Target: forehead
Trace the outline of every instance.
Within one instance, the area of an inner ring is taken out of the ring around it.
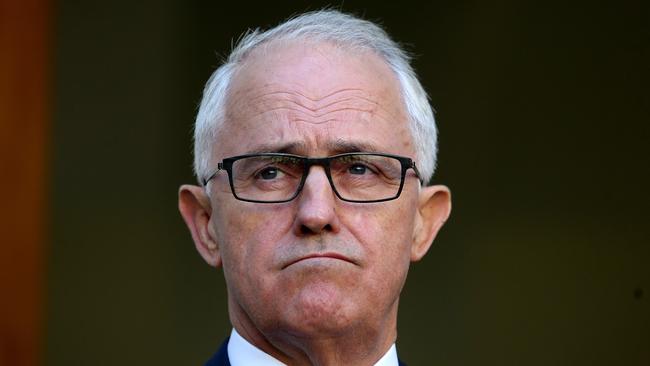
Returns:
[[[410,133],[397,79],[392,71],[383,60],[371,52],[347,50],[329,43],[301,42],[283,42],[277,41],[254,50],[233,77],[227,103],[226,120],[221,131],[215,153],[221,157],[258,151],[286,151],[307,155],[327,155],[335,152],[331,146],[362,146],[364,150],[371,150],[410,155],[413,151]]]

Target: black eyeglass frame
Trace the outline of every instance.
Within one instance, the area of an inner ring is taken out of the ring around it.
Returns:
[[[408,169],[413,169],[421,184],[425,183],[424,182],[414,161],[410,158],[397,155],[382,153],[356,152],[352,152],[319,158],[311,158],[298,155],[282,153],[267,153],[247,154],[224,158],[222,162],[218,163],[216,171],[207,178],[203,180],[203,185],[207,186],[208,182],[214,178],[220,171],[225,170],[228,174],[229,182],[232,194],[237,199],[243,201],[257,203],[281,203],[288,202],[296,198],[302,190],[307,177],[312,166],[317,165],[323,167],[331,187],[337,197],[343,201],[359,203],[373,203],[393,200],[399,197],[403,189],[406,173]],[[379,156],[393,158],[399,161],[401,165],[401,179],[399,188],[397,192],[394,196],[388,198],[373,200],[357,200],[347,199],[341,196],[337,190],[331,176],[330,165],[331,160],[347,156],[354,156],[357,155],[366,155]],[[263,201],[243,198],[238,196],[235,191],[233,180],[232,167],[237,160],[258,156],[281,157],[287,157],[297,159],[303,161],[304,166],[301,180],[293,196],[287,199],[272,201]]]

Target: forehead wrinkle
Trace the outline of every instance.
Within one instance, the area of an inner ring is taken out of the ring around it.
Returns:
[[[281,111],[285,110],[290,112],[302,114],[306,115],[306,116],[316,120],[312,121],[303,120],[302,118],[298,117],[293,117],[292,119],[293,121],[306,122],[318,124],[335,120],[335,118],[331,118],[326,120],[318,120],[330,114],[339,112],[352,111],[364,113],[372,113],[376,110],[374,108],[368,109],[347,107],[343,107],[327,111],[317,112],[301,110],[297,110],[293,108],[289,107],[277,107],[275,108],[268,109],[259,112],[254,115],[255,117],[266,113]]]
[[[327,114],[349,109],[367,113],[373,113],[379,109],[383,109],[381,104],[369,93],[357,88],[345,88],[332,91],[321,97],[311,97],[293,87],[288,88],[284,85],[266,85],[260,88],[248,88],[236,92],[232,99],[233,112],[257,110],[253,117],[266,113],[285,109],[294,112],[301,110],[307,116],[314,118],[321,118]],[[252,97],[248,98],[252,90],[257,92]],[[391,116],[395,111],[391,112],[386,110]],[[284,90],[276,90],[281,87]]]
[[[316,118],[324,114],[328,113],[328,109],[337,105],[343,105],[356,106],[370,111],[380,106],[379,103],[368,97],[360,95],[346,95],[346,92],[341,92],[333,93],[330,97],[321,99],[317,101],[304,97],[302,94],[293,92],[276,92],[262,95],[255,98],[251,99],[250,103],[264,108],[270,106],[269,111],[281,107],[289,108],[294,107],[312,113]]]
[[[351,101],[355,101],[355,99],[361,99],[365,100],[374,105],[378,105],[378,103],[366,98],[360,98],[350,97],[334,101],[333,101],[320,107],[314,107],[306,106],[294,100],[290,99],[283,100],[300,108],[302,108],[315,113],[316,116],[319,116],[319,110],[325,109],[336,104]],[[321,112],[320,116],[321,115],[328,112]],[[284,94],[290,94],[289,92]],[[282,107],[277,107],[280,108]]]
[[[255,100],[262,97],[277,94],[295,94],[314,102],[319,102],[334,96],[337,94],[351,92],[358,92],[362,94],[365,94],[362,89],[356,88],[345,88],[333,91],[328,94],[318,97],[310,96],[298,90],[302,86],[298,85],[295,85],[290,92],[283,90],[274,91],[268,92],[262,92],[252,97],[251,100]],[[285,88],[285,86],[281,85],[270,84],[260,88],[256,88],[253,90],[259,90],[270,89],[274,87]]]
[[[372,102],[367,104],[365,100],[360,100],[357,98],[347,98],[340,101],[333,102],[316,110],[312,110],[293,101],[266,102],[263,104],[275,104],[271,107],[258,106],[241,112],[243,117],[250,121],[254,121],[264,117],[265,115],[274,120],[284,120],[287,122],[303,122],[311,124],[323,124],[329,122],[341,121],[358,122],[365,121],[370,122],[374,119],[377,118],[389,121],[399,119],[399,111],[392,111],[384,108],[378,103]]]
[[[309,120],[297,118],[295,118],[294,121],[297,122],[307,123],[309,124],[318,125],[336,121],[336,119],[318,120]]]
[[[299,103],[295,101],[289,100],[283,101],[291,104],[291,106],[282,106],[272,107],[264,111],[272,111],[284,109],[292,109],[293,106],[297,107],[302,110],[309,113],[310,112],[315,117],[320,117],[328,113],[334,112],[346,109],[349,109],[344,107],[340,107],[336,109],[328,111],[320,111],[322,110],[340,103],[354,101],[355,98],[348,98],[343,100],[337,101],[321,107],[319,108],[310,108]],[[365,109],[361,108],[352,108],[362,111],[370,112],[374,110],[374,107]],[[378,105],[378,102],[373,104]]]

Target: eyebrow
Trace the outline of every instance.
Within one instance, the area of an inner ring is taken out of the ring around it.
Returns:
[[[356,141],[352,141],[341,139],[334,140],[336,141],[326,143],[325,146],[329,155],[333,155],[352,152],[381,152],[377,147],[366,142]],[[259,145],[254,149],[248,152],[249,154],[268,153],[284,153],[300,155],[304,153],[307,149],[307,144],[302,141],[291,142],[276,144],[263,144]]]
[[[277,144],[260,144],[254,149],[247,153],[253,154],[264,153],[285,153],[296,154],[297,151],[304,151],[306,147],[305,143],[297,141],[298,142],[292,142]]]
[[[338,139],[333,142],[326,145],[329,151],[333,152],[335,154],[354,152],[381,152],[375,146],[366,142],[358,141],[347,141],[342,139]]]

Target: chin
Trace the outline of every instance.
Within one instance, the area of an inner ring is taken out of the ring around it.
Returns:
[[[340,289],[324,284],[306,286],[292,299],[286,310],[286,325],[290,332],[303,337],[320,336],[335,336],[343,333],[358,322],[362,318],[362,314],[351,299],[351,295],[343,293]]]

